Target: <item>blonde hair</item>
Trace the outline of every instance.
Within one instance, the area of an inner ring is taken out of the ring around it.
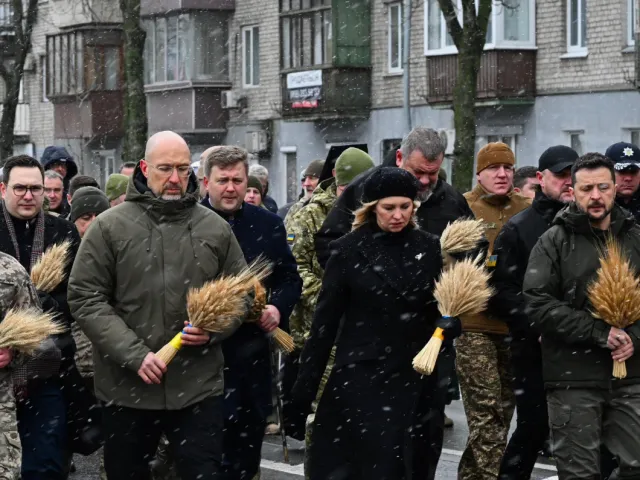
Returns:
[[[364,203],[354,213],[354,220],[352,224],[352,232],[365,225],[376,221],[375,208],[379,201],[375,199],[375,201]],[[413,228],[419,228],[416,214],[420,205],[420,201],[414,201],[413,204],[414,208],[410,219],[408,225]]]

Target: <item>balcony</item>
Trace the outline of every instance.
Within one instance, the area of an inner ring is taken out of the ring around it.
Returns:
[[[510,104],[531,104],[534,100],[536,89],[536,50],[486,50],[482,56],[477,82],[477,105]],[[428,89],[427,100],[429,104],[452,104],[458,68],[458,54],[427,57],[427,75]]]
[[[340,118],[349,117],[353,118],[368,118],[371,102],[371,70],[367,68],[344,68],[326,68],[301,72],[294,72],[282,74],[282,117],[290,119],[302,118],[306,120]]]
[[[47,54],[47,81],[46,88],[47,96],[54,106],[54,126],[56,138],[93,138],[118,137],[123,134],[123,52],[121,31],[108,26],[98,26],[69,31],[54,35],[48,35],[46,40]]]
[[[30,133],[30,105],[26,103],[19,103],[17,107],[14,128],[14,135],[17,137],[29,137]],[[0,104],[0,117],[2,116],[3,108]]]
[[[203,11],[208,10],[235,10],[235,0],[141,0],[141,16],[155,15],[187,10]]]

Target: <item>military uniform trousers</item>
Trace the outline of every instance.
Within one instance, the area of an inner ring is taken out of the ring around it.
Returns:
[[[457,341],[457,367],[463,402],[469,430],[469,437],[459,464],[458,475],[459,480],[494,480],[498,478],[501,460],[507,443],[507,437],[515,406],[515,399],[512,389],[510,367],[510,354],[506,336],[477,333],[465,333]]]
[[[547,400],[552,439],[552,451],[557,463],[559,480],[601,479],[601,443],[617,458],[619,467],[617,478],[639,480],[640,473],[640,385],[628,385],[609,390],[571,388],[567,389],[555,389],[547,391]]]
[[[16,404],[13,392],[13,388],[10,375],[7,374],[0,382],[0,480],[18,480],[20,477],[21,458],[22,454],[16,416]]]

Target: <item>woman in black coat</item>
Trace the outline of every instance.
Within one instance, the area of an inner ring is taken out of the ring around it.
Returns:
[[[364,189],[363,206],[356,214],[353,231],[332,244],[333,253],[327,265],[310,336],[301,355],[299,376],[293,390],[293,402],[301,412],[309,412],[333,345],[337,347],[335,365],[316,412],[307,465],[310,480],[423,480],[434,477],[436,466],[429,462],[427,453],[429,442],[425,428],[432,404],[445,401],[446,389],[438,387],[437,372],[425,378],[412,369],[412,359],[427,343],[440,319],[433,296],[434,284],[443,266],[438,237],[417,229],[414,218],[418,186],[414,175],[397,168],[382,168],[368,179]],[[447,339],[456,336],[448,332]]]

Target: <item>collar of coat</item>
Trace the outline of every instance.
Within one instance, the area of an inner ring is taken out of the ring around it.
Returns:
[[[555,217],[567,204],[556,200],[552,199],[540,191],[538,191],[532,204],[532,207],[550,224],[552,223]]]
[[[483,200],[485,202],[491,205],[500,207],[505,205],[510,202],[513,196],[518,194],[513,190],[504,195],[499,195],[488,192],[479,182],[472,191],[470,196],[472,197],[471,201]]]
[[[192,172],[189,178],[186,193],[180,200],[165,200],[156,196],[148,186],[146,177],[142,174],[139,163],[135,169],[134,174],[130,177],[126,195],[126,201],[137,203],[151,215],[157,217],[159,221],[176,220],[187,217],[192,208],[194,208],[198,202],[198,183],[196,175]]]
[[[554,221],[554,225],[562,225],[576,234],[589,235],[595,235],[595,231],[591,225],[588,215],[577,208],[576,202],[572,202],[559,212]],[[609,230],[613,236],[618,236],[629,230],[636,224],[635,217],[631,213],[617,205],[615,203],[611,213],[611,225]]]

